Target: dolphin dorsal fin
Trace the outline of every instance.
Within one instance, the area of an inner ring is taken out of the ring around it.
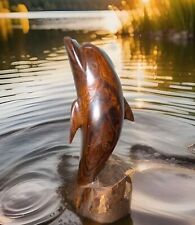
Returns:
[[[125,119],[132,121],[134,121],[134,118],[133,113],[126,99],[124,97],[124,107],[125,111],[124,118]]]
[[[77,130],[81,127],[82,123],[80,112],[81,112],[79,106],[78,100],[76,100],[72,103],[71,112],[70,128],[69,144],[70,142],[71,144]]]

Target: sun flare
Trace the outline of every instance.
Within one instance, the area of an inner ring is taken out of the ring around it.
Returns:
[[[143,4],[145,4],[149,3],[150,0],[142,0]]]

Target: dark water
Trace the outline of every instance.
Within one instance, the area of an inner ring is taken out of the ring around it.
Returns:
[[[16,29],[9,39],[0,41],[0,179],[0,224],[12,225],[33,224],[49,224],[53,225],[72,224],[97,225],[97,223],[78,217],[67,205],[63,194],[69,181],[77,168],[80,148],[80,137],[78,133],[72,145],[68,145],[70,106],[75,97],[75,90],[69,65],[63,44],[63,38],[66,34],[76,39],[81,43],[87,41],[91,41],[104,49],[112,59],[121,80],[125,96],[132,107],[135,117],[135,123],[125,121],[120,140],[115,152],[136,169],[133,179],[132,208],[131,215],[114,224],[135,225],[169,225],[190,225],[195,224],[195,153],[195,85],[195,45],[191,43],[174,43],[158,42],[128,38],[117,38],[113,36],[94,35],[96,33],[64,32],[57,30],[31,30],[25,35]]]

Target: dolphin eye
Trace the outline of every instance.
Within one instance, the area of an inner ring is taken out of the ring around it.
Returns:
[[[97,67],[97,63],[95,62],[94,61],[91,65],[93,69],[96,69]]]
[[[106,150],[110,150],[111,146],[109,142],[105,142],[107,143],[102,143],[102,147],[106,152]]]

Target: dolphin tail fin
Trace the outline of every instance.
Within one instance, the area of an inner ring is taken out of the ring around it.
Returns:
[[[131,121],[134,121],[134,118],[133,113],[126,99],[124,97],[124,103],[125,113],[124,118]]]
[[[72,143],[72,141],[74,137],[76,132],[81,126],[81,119],[79,105],[77,100],[75,100],[72,104],[71,111],[70,126],[70,130],[69,143]]]

